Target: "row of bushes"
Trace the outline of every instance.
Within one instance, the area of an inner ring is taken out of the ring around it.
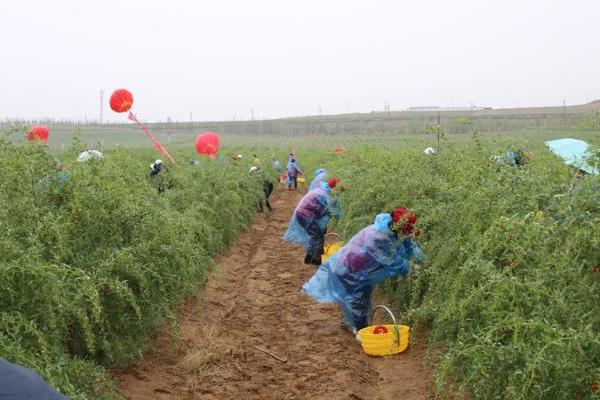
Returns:
[[[0,342],[0,357],[36,369],[53,385],[74,399],[112,398],[115,393],[104,367],[123,365],[140,355],[146,346],[149,334],[174,312],[178,304],[198,288],[214,254],[223,251],[247,225],[256,210],[256,201],[262,193],[260,181],[248,178],[247,170],[205,160],[194,166],[175,166],[161,174],[171,188],[160,195],[156,189],[156,182],[148,177],[148,165],[155,155],[144,151],[112,152],[103,160],[67,163],[64,167],[44,145],[15,143],[1,139],[0,144],[1,173],[0,178]],[[74,161],[78,149],[73,148],[59,158]]]
[[[462,393],[473,399],[586,399],[599,397],[600,369],[600,252],[600,178],[587,176],[570,189],[572,173],[541,144],[529,143],[527,149],[535,151],[535,159],[523,167],[511,167],[490,161],[490,156],[516,143],[484,141],[476,137],[471,143],[457,144],[445,143],[443,151],[434,157],[415,150],[386,150],[371,148],[346,153],[327,166],[345,181],[349,189],[343,200],[345,216],[336,228],[347,238],[371,222],[376,213],[401,205],[408,206],[418,214],[422,234],[419,239],[428,257],[425,267],[416,278],[389,282],[380,289],[414,323],[430,326],[431,347],[437,363],[435,376],[438,391],[444,396],[448,387],[453,394]]]

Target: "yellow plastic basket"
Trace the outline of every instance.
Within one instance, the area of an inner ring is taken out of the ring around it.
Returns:
[[[383,356],[396,354],[406,350],[409,343],[409,335],[410,327],[403,325],[398,325],[394,316],[390,309],[382,305],[377,305],[372,311],[370,321],[370,326],[361,329],[358,333],[361,343],[363,349],[367,354],[375,356]],[[379,325],[373,326],[373,315],[377,309],[385,310],[391,317],[393,324]],[[377,326],[382,326],[387,329],[387,333],[374,334],[374,331]]]
[[[305,184],[306,183],[306,179],[303,177],[298,177],[297,179],[297,183],[301,184]]]
[[[335,243],[328,245],[327,244],[324,248],[324,253],[322,256],[322,262],[324,262],[336,252],[341,248],[343,247],[344,243],[342,242],[335,242]]]

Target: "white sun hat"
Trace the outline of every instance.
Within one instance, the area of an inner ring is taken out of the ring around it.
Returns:
[[[77,156],[77,161],[82,162],[87,161],[94,158],[97,159],[103,159],[103,155],[100,151],[94,150],[86,150],[79,154],[78,158]]]

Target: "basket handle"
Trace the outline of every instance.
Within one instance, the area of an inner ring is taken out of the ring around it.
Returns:
[[[331,232],[324,235],[327,236],[334,236],[339,237],[341,236],[337,233],[335,232]]]
[[[387,312],[391,319],[392,319],[394,326],[394,333],[398,348],[399,346],[400,348],[401,333],[400,335],[400,328],[392,311],[387,307],[383,305],[377,305],[372,309],[370,317],[370,323],[368,324],[372,325],[373,323],[373,317],[375,313],[376,310],[381,309]]]
[[[383,305],[378,305],[372,309],[370,319],[370,325],[374,324],[373,323],[373,317],[375,313],[376,310],[381,309],[387,312],[390,317],[392,320],[394,325],[398,325],[395,317],[391,310],[387,307]]]

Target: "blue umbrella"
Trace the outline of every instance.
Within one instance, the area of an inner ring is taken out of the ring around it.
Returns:
[[[32,370],[16,364],[11,363],[1,358],[0,359],[0,399],[5,400],[68,400],[68,398],[61,394],[46,383],[37,373]]]
[[[553,153],[559,156],[563,159],[565,164],[573,166],[590,174],[594,175],[598,175],[599,171],[598,168],[590,165],[586,160],[591,156],[590,147],[585,141],[569,138],[564,138],[562,139],[558,139],[545,142],[545,143]]]

